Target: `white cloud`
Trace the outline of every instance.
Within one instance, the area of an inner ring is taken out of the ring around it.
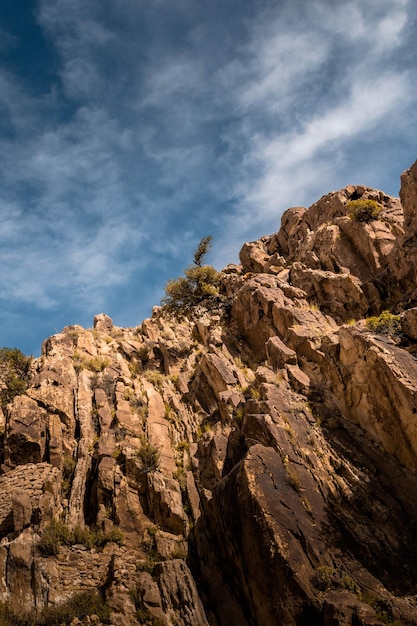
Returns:
[[[248,150],[245,159],[246,180],[242,179],[235,189],[237,195],[241,198],[239,210],[242,215],[241,226],[246,231],[286,208],[284,202],[289,201],[285,189],[294,191],[300,184],[307,191],[320,175],[324,163],[339,165],[338,152],[348,145],[367,136],[383,133],[388,119],[394,124],[399,112],[405,110],[416,96],[410,71],[394,71],[386,61],[387,51],[399,44],[401,34],[407,21],[407,1],[400,0],[393,3],[384,3],[383,12],[379,4],[379,15],[371,20],[369,12],[377,7],[373,2],[348,2],[337,9],[318,2],[310,10],[310,18],[314,10],[320,18],[303,25],[306,32],[300,32],[301,24],[272,20],[268,11],[269,24],[263,29],[263,21],[254,29],[257,39],[252,40],[246,75],[250,77],[237,91],[239,98],[237,106],[246,107],[251,98],[258,108],[258,117],[264,121],[263,129],[246,116],[241,128]],[[332,58],[333,53],[342,39],[364,45],[367,55],[358,57],[355,49],[345,49],[345,58]],[[311,73],[322,87],[312,94]],[[292,117],[293,123],[290,128],[278,122]],[[280,104],[275,113],[270,106],[271,101]],[[299,108],[304,98],[309,102],[305,110]],[[328,36],[322,40],[323,28]],[[298,108],[302,114],[293,115]]]
[[[202,235],[215,235],[215,263],[224,264],[235,255],[243,240],[278,229],[281,211],[295,203],[303,203],[323,188],[348,175],[357,164],[347,163],[347,152],[357,143],[374,145],[398,127],[400,114],[405,117],[417,100],[411,72],[401,64],[401,51],[410,26],[411,3],[406,0],[347,0],[337,6],[330,0],[307,3],[296,0],[269,1],[242,6],[226,25],[218,23],[212,5],[184,0],[174,6],[165,0],[153,4],[140,0],[101,1],[63,0],[57,3],[40,0],[38,20],[53,52],[56,72],[52,86],[43,94],[33,95],[27,82],[8,71],[0,72],[0,106],[10,132],[0,136],[1,240],[11,244],[2,257],[4,273],[0,281],[3,297],[48,309],[76,302],[79,308],[113,304],[113,291],[124,286],[133,293],[131,281],[145,280],[151,293],[163,272],[175,275],[191,260],[193,249]]]

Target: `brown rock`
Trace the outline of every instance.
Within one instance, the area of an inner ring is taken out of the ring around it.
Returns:
[[[266,265],[269,260],[269,257],[266,246],[261,242],[253,242],[251,243],[245,243],[240,252],[239,256],[244,272],[251,272],[260,273],[264,271]]]
[[[269,275],[260,275],[247,281],[237,294],[232,307],[232,316],[237,325],[239,331],[245,336],[258,361],[266,358],[265,344],[268,339],[276,334],[272,317],[273,307],[279,304],[283,306],[292,305],[291,301],[278,286],[277,279]]]
[[[64,603],[76,593],[100,588],[111,605],[113,626],[134,626],[142,621],[183,624],[321,626],[379,625],[378,611],[392,621],[417,626],[415,534],[411,521],[417,519],[417,370],[415,362],[417,334],[417,267],[416,164],[402,176],[402,204],[378,190],[352,185],[322,197],[309,209],[293,208],[283,213],[281,231],[242,246],[240,266],[229,267],[221,276],[220,297],[211,305],[171,317],[163,307],[155,307],[150,318],[134,329],[115,329],[109,316],[96,315],[93,331],[71,325],[44,342],[42,356],[33,362],[29,388],[0,414],[0,425],[4,424],[4,472],[0,479],[0,600],[27,611]],[[36,545],[54,518],[69,527],[81,526],[89,539],[93,525],[114,539],[102,547],[62,544],[57,555],[44,556]],[[362,318],[379,313],[383,307],[401,315],[401,331],[370,332]],[[349,202],[360,198],[376,200],[381,208],[377,220],[357,222]],[[160,453],[156,463],[145,464],[147,445]],[[377,610],[362,602],[368,592]],[[98,616],[88,616],[83,621],[98,623]]]
[[[17,396],[8,410],[9,414],[5,443],[5,462],[9,467],[13,467],[30,462],[38,463],[42,461],[45,455],[46,443],[46,437],[47,415],[45,410],[39,406],[36,401],[26,396]]]
[[[102,313],[97,315],[94,318],[94,328],[99,331],[104,332],[109,332],[113,330],[113,322],[111,318],[107,315]]]
[[[297,356],[295,351],[285,345],[278,336],[276,336],[269,339],[266,344],[267,359],[269,364],[275,371],[284,367],[286,363],[296,364],[297,360]]]
[[[155,522],[163,529],[178,535],[188,535],[188,519],[183,510],[181,494],[177,481],[171,478],[166,478],[159,472],[154,472],[146,475],[147,483],[147,491],[148,509],[152,512]]]
[[[344,386],[345,417],[359,424],[369,436],[380,444],[387,453],[393,455],[414,473],[417,469],[417,423],[415,417],[417,410],[417,398],[412,380],[417,380],[417,365],[413,356],[398,347],[387,339],[359,331],[353,327],[341,327],[340,332],[340,363]]]
[[[300,263],[294,263],[291,272],[291,280],[294,286],[298,287],[304,290],[310,301],[319,305],[320,309],[332,316],[339,323],[343,323],[351,319],[358,319],[364,317],[369,307],[367,300],[361,288],[359,280],[348,274],[336,274],[319,270],[315,270],[303,268]]]
[[[410,232],[415,233],[417,229],[417,160],[409,169],[402,173],[401,180],[400,199],[403,207],[404,215],[404,227],[407,233]]]
[[[199,597],[196,586],[190,571],[184,561],[177,559],[159,563],[156,567],[156,574],[158,577],[158,584],[164,606],[171,607],[175,610],[177,623],[183,626],[190,624],[197,626],[208,626],[208,624],[203,606]]]
[[[32,514],[32,503],[29,494],[23,490],[13,492],[11,496],[12,507],[13,523],[15,533],[19,534],[25,528],[30,525]]]
[[[402,331],[412,339],[417,340],[417,307],[406,310],[401,320],[401,325]]]

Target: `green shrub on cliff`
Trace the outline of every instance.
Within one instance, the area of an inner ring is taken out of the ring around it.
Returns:
[[[401,330],[401,325],[400,316],[392,314],[389,311],[385,310],[379,316],[375,316],[367,318],[366,322],[366,326],[368,330],[375,333],[388,335],[389,334],[395,334]]]
[[[137,456],[139,460],[140,464],[140,472],[143,474],[147,474],[155,471],[158,467],[160,459],[160,450],[143,436],[141,440],[141,445],[137,452]]]
[[[352,200],[347,203],[348,208],[351,210],[350,217],[355,221],[368,223],[374,220],[377,220],[383,208],[375,200],[369,199],[358,199],[356,200]]]
[[[29,382],[32,357],[26,357],[19,349],[4,347],[0,349],[0,380],[4,383],[5,387],[0,390],[0,403],[3,409],[15,396],[23,394],[26,390]]]
[[[38,543],[38,549],[44,557],[55,556],[59,553],[59,549],[61,545],[72,545],[79,544],[83,545],[88,549],[103,547],[106,543],[113,542],[123,546],[124,542],[124,536],[121,530],[117,526],[106,533],[99,529],[86,527],[82,528],[78,526],[71,530],[64,522],[57,520],[52,520],[50,524],[43,530],[40,540]]]
[[[94,590],[87,590],[82,592],[75,594],[64,603],[57,605],[53,605],[42,608],[37,616],[32,613],[25,613],[17,611],[9,602],[4,603],[0,603],[0,626],[55,626],[72,623],[74,619],[83,620],[88,616],[97,615],[103,625],[110,623],[110,616],[111,610],[98,592]]]
[[[97,615],[102,623],[107,624],[110,622],[110,615],[111,611],[100,595],[94,589],[76,594],[63,604],[46,607],[41,611],[40,618],[36,620],[36,626],[48,626],[66,624],[70,624],[76,618],[83,620],[88,616]]]
[[[186,312],[189,308],[197,305],[208,299],[214,298],[219,295],[220,273],[215,270],[215,268],[209,265],[203,265],[203,261],[211,245],[212,238],[209,236],[202,239],[194,254],[194,262],[184,272],[184,276],[169,280],[165,287],[165,296],[161,302],[166,309],[175,312]]]

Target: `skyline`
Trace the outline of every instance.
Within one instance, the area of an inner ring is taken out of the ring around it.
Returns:
[[[0,343],[37,355],[43,339],[71,324],[92,327],[94,314],[105,312],[120,326],[138,326],[162,297],[164,284],[189,265],[201,237],[211,234],[214,244],[207,260],[218,269],[237,260],[242,244],[278,230],[282,212],[291,206],[309,206],[324,194],[352,184],[364,184],[398,196],[401,173],[417,159],[416,19],[410,0],[348,0],[336,8],[331,0],[264,2],[215,1],[196,6],[191,0],[179,0],[173,8],[168,1],[111,0],[44,0],[16,3],[6,0],[0,9],[0,188],[2,265]]]

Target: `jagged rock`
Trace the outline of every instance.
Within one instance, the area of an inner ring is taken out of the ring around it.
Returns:
[[[200,362],[200,367],[216,398],[219,399],[219,394],[224,391],[228,390],[230,385],[235,385],[236,381],[231,364],[228,361],[218,350],[213,349],[213,352],[204,354]]]
[[[411,308],[404,312],[401,322],[402,331],[412,339],[417,340],[417,308]]]
[[[188,520],[183,509],[180,489],[177,482],[171,478],[165,478],[160,472],[155,472],[147,475],[147,487],[148,509],[153,512],[153,517],[156,524],[166,530],[179,535],[188,535]]]
[[[240,252],[239,256],[244,272],[255,272],[259,273],[263,272],[269,259],[266,247],[262,242],[253,242],[251,243],[245,243]]]
[[[342,327],[340,331],[340,369],[343,382],[343,398],[345,406],[341,405],[345,416],[359,424],[369,436],[380,444],[386,452],[396,457],[413,472],[417,472],[417,422],[415,416],[417,412],[417,397],[413,381],[417,379],[417,365],[414,357],[388,340],[364,332],[352,327]]]
[[[311,208],[294,207],[283,213],[280,231],[242,246],[239,265],[228,266],[222,274],[214,309],[209,301],[178,318],[155,306],[151,317],[135,329],[115,328],[108,315],[96,315],[93,330],[71,325],[44,342],[41,357],[32,363],[30,387],[0,412],[0,426],[4,423],[2,471],[0,478],[0,600],[26,612],[62,604],[78,593],[96,589],[109,605],[112,625],[133,626],[152,621],[164,624],[238,626],[372,626],[388,621],[417,626],[415,531],[413,520],[417,520],[417,364],[417,287],[417,164],[402,175],[401,202],[375,189],[351,185],[322,197]],[[364,222],[356,219],[351,200],[377,201],[380,210]],[[387,315],[364,322],[366,315],[378,316],[383,308],[400,315],[384,326]],[[49,548],[47,539],[55,527],[63,536]],[[99,623],[98,616],[90,615],[82,623]]]
[[[278,244],[285,255],[292,256],[294,235],[297,233],[300,235],[305,234],[307,230],[302,221],[302,219],[306,212],[306,209],[302,207],[294,207],[285,211],[281,219],[281,227],[278,234]]]
[[[170,607],[179,610],[176,614],[176,623],[186,626],[190,624],[197,626],[208,626],[208,624],[203,606],[199,597],[196,586],[190,571],[185,562],[179,559],[159,563],[156,568],[156,573],[158,577],[158,584],[161,594],[163,605],[169,609]]]
[[[417,229],[417,161],[409,169],[402,173],[401,178],[400,198],[403,209],[404,217],[404,227],[407,233],[411,233],[415,234]]]
[[[265,344],[268,339],[276,334],[272,317],[272,309],[279,304],[284,307],[292,305],[292,301],[286,296],[274,277],[265,275],[249,279],[239,291],[233,304],[232,315],[240,331],[246,338],[257,360],[263,360],[266,356]]]
[[[7,435],[5,450],[5,462],[7,466],[14,467],[28,463],[40,463],[45,457],[46,440],[47,415],[45,410],[39,406],[36,401],[26,396],[17,396],[8,410]]]
[[[8,550],[8,565],[5,577],[7,588],[14,599],[14,607],[21,611],[34,609],[34,598],[32,584],[32,570],[34,557],[33,552],[33,546],[34,540],[32,528],[26,528],[14,541],[10,543]]]
[[[269,338],[266,344],[266,348],[268,364],[275,370],[283,369],[286,363],[296,364],[297,360],[296,352],[284,344],[278,336]]]
[[[22,490],[21,491],[12,493],[11,497],[11,501],[14,531],[17,535],[30,524],[32,516],[32,503],[29,495],[26,491]]]
[[[109,332],[113,330],[113,323],[112,319],[107,315],[102,313],[95,316],[93,325],[96,330],[102,332]]]
[[[331,272],[304,268],[300,263],[294,263],[291,270],[291,281],[293,285],[303,290],[311,303],[317,303],[322,311],[329,314],[339,323],[343,323],[351,319],[359,319],[364,317],[368,310],[369,304],[362,290],[360,280],[349,274],[335,274]]]

